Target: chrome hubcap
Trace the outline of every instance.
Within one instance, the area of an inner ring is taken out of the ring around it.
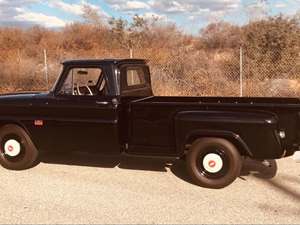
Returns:
[[[9,156],[11,157],[15,157],[19,155],[21,152],[21,145],[17,140],[11,139],[9,140],[7,140],[4,145],[4,153]]]
[[[223,167],[223,162],[222,157],[217,154],[213,153],[209,153],[211,154],[206,155],[203,160],[203,167],[207,172],[212,173],[212,174],[217,173],[221,171]]]

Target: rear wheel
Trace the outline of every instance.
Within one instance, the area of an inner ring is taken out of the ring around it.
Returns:
[[[218,138],[202,138],[194,142],[187,156],[186,161],[187,165],[187,169],[194,182],[198,185],[203,187],[212,188],[216,189],[223,188],[231,184],[240,174],[242,166],[242,162],[241,157],[238,151],[234,145],[228,141],[224,139]]]
[[[7,125],[3,126],[0,130],[0,164],[4,167],[8,169],[14,170],[18,170],[27,169],[34,165],[38,157],[38,152],[32,141],[24,129],[16,125],[10,124],[12,125]]]

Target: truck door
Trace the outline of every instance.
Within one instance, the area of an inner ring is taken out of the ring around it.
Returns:
[[[118,125],[118,108],[116,98],[109,94],[109,87],[105,69],[91,66],[79,67],[69,67],[65,72],[65,77],[56,94],[52,101],[49,101],[47,112],[52,116],[47,123],[48,129],[51,129],[54,139],[52,145],[56,150],[69,150],[110,154],[119,154]]]

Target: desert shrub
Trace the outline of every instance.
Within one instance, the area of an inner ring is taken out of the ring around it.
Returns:
[[[211,24],[201,30],[198,36],[187,35],[174,24],[163,22],[156,18],[148,20],[135,15],[131,23],[121,19],[113,19],[106,25],[95,12],[88,10],[84,22],[71,24],[59,30],[52,30],[40,27],[33,27],[28,29],[10,28],[0,28],[0,79],[1,83],[0,92],[32,90],[43,90],[47,89],[44,67],[44,50],[47,50],[49,78],[49,84],[53,84],[59,74],[60,62],[67,59],[90,58],[128,58],[131,48],[135,57],[148,59],[151,67],[153,86],[156,95],[235,96],[239,95],[240,60],[239,47],[243,47],[243,68],[245,95],[250,96],[286,96],[299,95],[298,86],[293,82],[288,85],[278,79],[295,80],[299,79],[300,73],[300,37],[299,24],[296,19],[280,17],[273,17],[260,21],[252,22],[241,27],[222,22]]]

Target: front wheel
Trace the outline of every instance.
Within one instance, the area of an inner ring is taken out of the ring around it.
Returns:
[[[192,146],[187,156],[186,161],[187,165],[187,169],[190,175],[195,183],[200,186],[209,188],[218,189],[223,188],[231,184],[240,174],[242,166],[242,162],[241,157],[238,151],[234,145],[230,142],[224,139],[218,138],[202,138],[195,141]]]
[[[32,141],[26,131],[20,127],[14,124],[4,125],[6,126],[1,127],[0,132],[0,164],[5,168],[13,170],[20,170],[27,169],[34,165],[38,157],[38,152]]]

